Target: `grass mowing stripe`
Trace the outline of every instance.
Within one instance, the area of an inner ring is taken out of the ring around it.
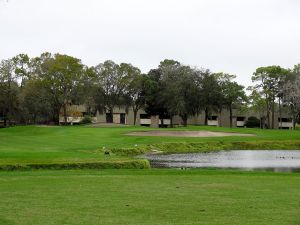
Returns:
[[[300,175],[263,172],[245,172],[221,170],[109,170],[102,171],[92,170],[74,171],[37,171],[15,172],[0,172],[0,190],[1,194],[0,215],[2,224],[71,224],[103,224],[107,225],[114,224],[150,225],[171,224],[175,225],[188,224],[204,224],[208,225],[223,224],[265,224],[275,225],[288,224],[299,224],[300,198]]]

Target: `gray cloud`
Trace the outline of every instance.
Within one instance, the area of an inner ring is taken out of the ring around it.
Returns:
[[[208,68],[216,72],[222,71],[238,75],[238,81],[246,85],[251,84],[250,77],[254,70],[260,66],[278,64],[285,67],[291,67],[295,64],[300,62],[300,28],[300,6],[299,1],[295,0],[201,0],[103,0],[14,0],[6,1],[0,0],[0,20],[1,30],[0,59],[11,57],[19,53],[27,53],[31,56],[35,56],[45,51],[65,53],[81,58],[87,65],[94,65],[107,59],[111,59],[117,62],[130,62],[139,67],[145,72],[155,67],[165,58],[172,58],[189,65]]]

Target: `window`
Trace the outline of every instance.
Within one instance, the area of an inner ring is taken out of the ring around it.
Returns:
[[[140,119],[150,119],[150,115],[146,114],[140,114]]]
[[[211,116],[210,115],[209,120],[217,120],[219,118],[216,116]]]
[[[292,118],[281,118],[281,121],[280,118],[278,118],[278,122],[292,122]]]
[[[108,113],[106,113],[106,123],[113,123],[113,119],[112,114]]]

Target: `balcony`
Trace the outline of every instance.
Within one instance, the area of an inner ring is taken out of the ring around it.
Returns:
[[[280,125],[277,125],[281,128],[293,128],[293,123],[291,122],[279,122],[278,124]]]
[[[218,125],[218,120],[208,120],[207,123],[208,126],[218,126],[219,124]]]
[[[237,121],[237,125],[235,126],[240,127],[244,127],[245,125],[245,121]]]
[[[140,119],[140,124],[143,125],[151,125],[151,119]],[[165,125],[170,125],[171,124],[171,120],[169,119],[163,119],[163,124]],[[162,123],[161,119],[160,121],[159,119],[159,125],[161,125]]]

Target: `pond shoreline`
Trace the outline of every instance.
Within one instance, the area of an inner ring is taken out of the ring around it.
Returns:
[[[145,154],[137,157],[149,160],[150,164],[152,168],[207,168],[228,169],[255,170],[263,170],[279,172],[300,172],[300,150],[230,150],[225,151],[219,151],[203,153],[167,154],[169,155],[155,154]]]

